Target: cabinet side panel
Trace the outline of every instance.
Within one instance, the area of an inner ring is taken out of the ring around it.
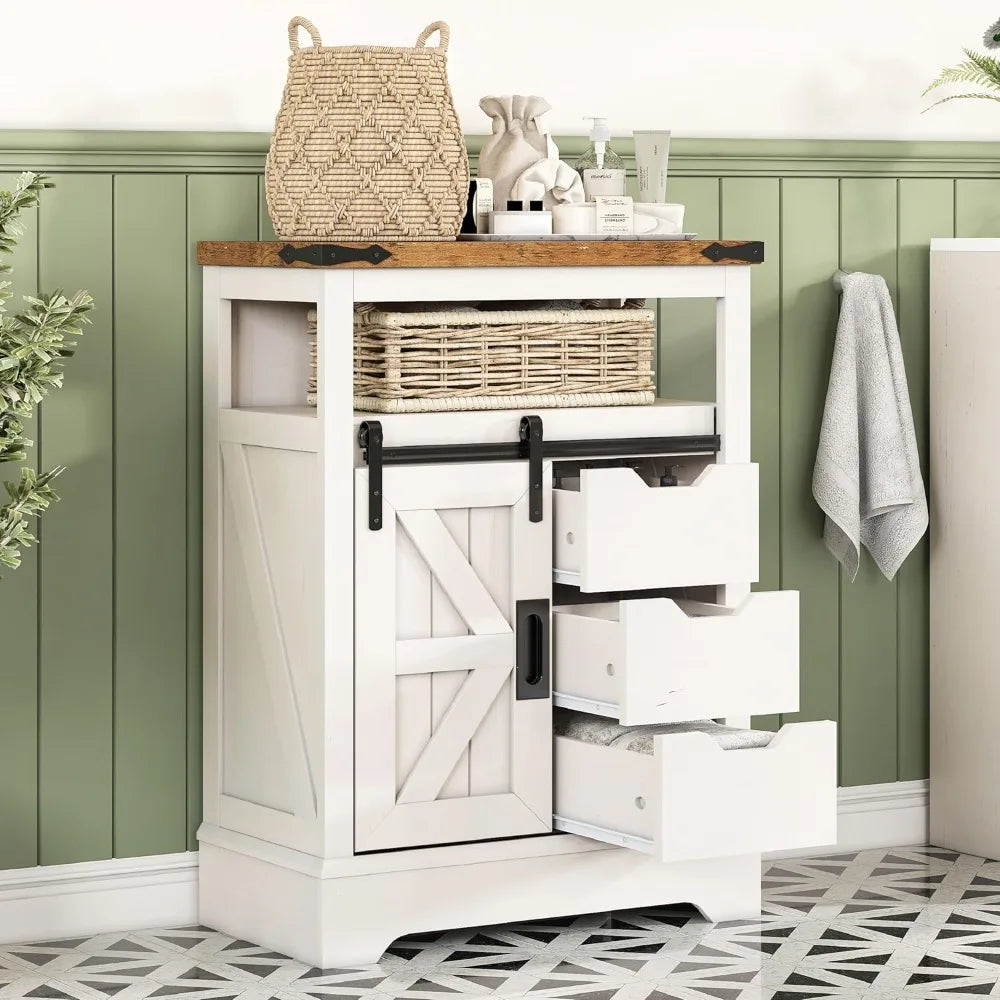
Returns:
[[[223,794],[305,818],[316,809],[316,780],[323,747],[320,712],[322,680],[319,548],[315,544],[319,515],[318,471],[315,453],[242,446],[242,462],[230,458],[233,446],[228,445],[224,464],[222,709],[224,731]]]
[[[997,388],[1000,384],[1000,353],[995,350],[996,325],[995,304],[1000,298],[1000,254],[985,252],[943,252],[932,254],[931,291],[931,624],[931,765],[930,836],[933,843],[988,857],[1000,856],[1000,792],[994,774],[1000,683],[996,667],[996,638],[991,626],[996,616],[996,595],[1000,589],[1000,524],[993,499],[1000,490],[1000,465],[983,459],[984,436],[998,421]]]
[[[196,262],[197,241],[202,240],[242,240],[258,238],[257,178],[251,175],[193,174],[187,177],[187,357],[188,379],[187,406],[187,727],[188,735],[187,786],[188,849],[198,849],[196,833],[202,814],[202,519],[203,502],[202,479],[202,352],[203,270]]]

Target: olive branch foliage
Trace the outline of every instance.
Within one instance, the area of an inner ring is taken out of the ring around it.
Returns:
[[[35,407],[52,391],[63,385],[63,361],[71,355],[93,304],[91,297],[81,290],[68,298],[62,291],[23,297],[21,312],[7,311],[12,298],[11,265],[3,256],[11,254],[24,230],[20,214],[36,205],[42,190],[53,186],[47,177],[28,172],[21,174],[11,191],[0,191],[0,463],[23,463],[33,442],[25,436],[25,422],[31,417]],[[42,514],[58,497],[51,483],[65,470],[60,466],[40,473],[25,465],[19,473],[5,479],[6,502],[0,505],[0,568],[15,569],[20,565],[22,551],[37,540],[32,533],[32,519]]]

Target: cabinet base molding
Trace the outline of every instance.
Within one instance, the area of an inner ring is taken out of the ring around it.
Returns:
[[[631,851],[581,842],[575,837],[541,838],[564,846],[564,852],[351,875],[344,873],[325,878],[208,842],[203,836],[200,863],[200,922],[242,939],[253,941],[319,968],[351,968],[377,963],[393,940],[408,933],[679,902],[691,903],[715,921],[759,916],[761,902],[760,855],[750,855],[664,865]],[[517,842],[503,844],[509,855]],[[463,850],[459,848],[439,848],[440,853]]]
[[[199,853],[187,853],[0,871],[0,944],[35,941],[111,931],[188,925],[198,921]],[[645,879],[652,879],[641,855],[607,848],[577,837],[534,837],[515,841],[480,843],[324,860],[207,825],[201,827],[201,865],[204,872],[211,847],[221,859],[236,855],[258,860],[262,871],[277,867],[337,886],[349,875],[357,882],[370,873],[406,873],[418,867],[436,872],[440,867],[460,872],[491,867],[490,862],[525,863],[533,859],[602,854],[602,865],[622,865],[630,858]],[[773,856],[818,855],[828,852],[927,843],[927,781],[913,781],[839,789],[839,843],[834,847],[781,853]],[[571,905],[560,912],[584,912],[584,883],[569,888]],[[403,931],[384,930],[378,938],[419,930],[417,915]],[[583,862],[576,873],[602,875],[602,869]],[[726,876],[719,862],[706,862],[720,880]],[[484,920],[515,919],[525,915],[519,909],[513,917],[480,917]],[[642,896],[641,905],[658,900],[652,891]],[[236,908],[242,889],[230,896],[230,906]],[[630,903],[602,903],[596,907],[638,905]],[[671,873],[692,866],[674,865],[667,870]],[[225,930],[228,922],[220,917],[219,930]],[[217,900],[220,910],[227,900]],[[541,909],[527,916],[539,917]]]

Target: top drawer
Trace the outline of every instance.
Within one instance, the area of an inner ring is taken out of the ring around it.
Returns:
[[[758,573],[758,468],[756,464],[710,464],[690,484],[667,487],[651,487],[630,468],[581,469],[579,490],[553,489],[555,581],[576,586],[585,592],[620,591],[757,581]]]

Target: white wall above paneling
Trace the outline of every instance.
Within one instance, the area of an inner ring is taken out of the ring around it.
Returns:
[[[490,131],[477,103],[482,94],[512,92],[544,94],[554,106],[553,130],[563,134],[580,134],[583,114],[609,114],[616,133],[661,126],[689,136],[791,136],[845,138],[996,138],[1000,133],[1000,107],[992,102],[956,102],[922,116],[921,92],[942,66],[960,58],[962,46],[976,47],[999,10],[987,0],[961,0],[945,5],[898,0],[844,0],[832,9],[796,0],[717,0],[711,4],[638,0],[619,6],[587,0],[570,5],[511,0],[502,5],[455,0],[396,0],[338,5],[303,0],[174,0],[168,5],[124,5],[118,0],[50,0],[41,7],[40,27],[5,47],[0,89],[0,127],[238,130],[270,130],[285,73],[287,20],[297,13],[314,20],[327,44],[411,44],[424,24],[442,18],[451,24],[450,76],[463,126],[471,134]]]

